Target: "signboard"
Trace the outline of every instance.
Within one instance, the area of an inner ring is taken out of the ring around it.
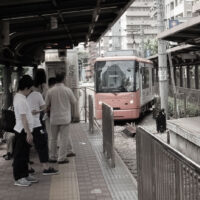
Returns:
[[[159,71],[158,76],[159,74],[159,80],[162,81],[166,81],[167,79],[167,69],[165,68],[160,68]]]
[[[169,20],[169,29],[170,29],[180,24],[179,20]]]

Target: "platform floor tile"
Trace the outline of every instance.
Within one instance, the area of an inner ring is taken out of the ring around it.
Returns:
[[[50,195],[49,200],[63,200],[67,199],[72,200],[79,200],[79,190],[78,186],[76,170],[74,158],[70,158],[70,162],[67,164],[59,165],[59,175],[53,176],[51,178]]]
[[[74,149],[77,154],[75,158],[76,167],[78,182],[79,186],[80,200],[113,200],[109,191],[100,167],[95,154],[89,141],[87,136],[87,132],[84,128],[85,124],[75,124],[71,127],[73,131],[71,135],[72,135]]]

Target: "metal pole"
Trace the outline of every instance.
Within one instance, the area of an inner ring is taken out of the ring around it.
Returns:
[[[141,24],[140,26],[141,36],[141,57],[145,58],[144,57],[144,28]]]
[[[17,81],[19,84],[19,81],[23,74],[23,67],[22,66],[18,66],[17,73]]]
[[[10,39],[9,35],[10,31],[10,26],[8,21],[6,21],[0,20],[0,48],[5,47],[3,46],[8,46],[10,43]]]
[[[87,123],[87,88],[85,86],[85,123]]]
[[[3,89],[5,97],[4,100],[4,108],[7,109],[12,105],[12,93],[11,89],[12,91],[11,78],[12,70],[10,66],[9,67],[9,63],[6,63],[6,64],[3,69]]]
[[[168,120],[168,89],[167,70],[167,60],[166,45],[166,41],[164,41],[160,39],[158,39],[158,52],[159,70],[159,85],[160,93],[161,105],[161,109],[164,108],[165,110],[166,116]],[[164,0],[157,0],[157,13],[158,29],[158,33],[163,32],[165,28],[164,19]]]

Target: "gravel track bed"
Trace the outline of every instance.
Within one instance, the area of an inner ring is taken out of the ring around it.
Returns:
[[[137,169],[136,150],[136,137],[132,137],[125,134],[123,131],[125,128],[125,126],[123,125],[116,125],[114,126],[115,144],[115,149],[118,153],[130,171],[136,179],[137,181]],[[147,127],[150,130],[155,130],[156,125],[151,113],[149,113],[142,119],[136,123],[138,125]]]

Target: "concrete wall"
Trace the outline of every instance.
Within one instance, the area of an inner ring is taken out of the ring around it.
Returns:
[[[193,134],[190,132],[180,128],[180,127],[173,124],[171,124],[168,122],[167,121],[167,126],[169,130],[170,136],[170,145],[179,151],[192,160],[197,163],[200,164],[200,139],[198,136],[198,135]]]

